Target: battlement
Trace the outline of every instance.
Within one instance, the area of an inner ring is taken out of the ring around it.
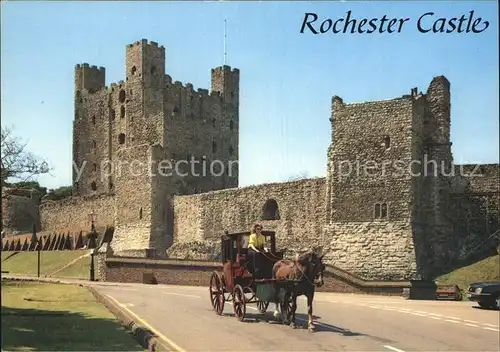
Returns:
[[[92,65],[91,67],[88,63],[83,63],[75,65],[75,91],[81,91],[86,90],[90,93],[95,93],[95,92],[105,88],[105,68],[101,66]]]
[[[144,46],[148,45],[154,47],[160,48],[161,49],[165,49],[164,45],[158,46],[158,43],[154,41],[149,41],[146,39],[142,39],[140,40],[135,42],[127,45],[127,48],[131,48],[135,46]]]
[[[177,88],[182,89],[184,89],[191,94],[200,98],[217,97],[217,98],[221,97],[221,95],[219,91],[209,91],[208,89],[200,88],[195,88],[192,83],[184,83],[180,81],[174,81],[172,84],[172,77],[169,75],[165,75],[165,84],[168,85],[172,85]]]
[[[83,63],[81,64],[77,64],[75,65],[75,69],[79,69],[83,68],[93,70],[100,72],[105,72],[105,68],[101,66],[97,67],[99,66],[93,65],[91,66],[87,63]]]

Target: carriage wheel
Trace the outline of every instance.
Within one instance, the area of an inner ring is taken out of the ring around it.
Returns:
[[[245,316],[246,310],[246,300],[243,289],[240,285],[236,285],[234,288],[233,293],[233,308],[235,315],[239,321],[243,321]]]
[[[211,302],[213,309],[217,315],[221,315],[223,311],[225,302],[223,283],[221,276],[218,272],[213,272],[210,281],[210,289],[209,287]]]
[[[257,307],[260,313],[264,313],[266,312],[269,305],[269,302],[259,300],[258,302],[257,300]]]
[[[282,303],[280,303],[280,308],[282,316],[283,316],[284,322],[290,322],[292,317],[292,299],[290,295],[286,294]]]

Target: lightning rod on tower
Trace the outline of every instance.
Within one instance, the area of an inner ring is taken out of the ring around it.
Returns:
[[[223,64],[226,65],[226,19],[224,19],[224,39],[223,41],[224,49]]]

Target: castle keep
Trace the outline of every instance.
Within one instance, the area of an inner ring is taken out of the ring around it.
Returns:
[[[497,244],[499,200],[499,165],[454,165],[450,141],[451,105],[450,82],[443,76],[433,78],[424,94],[414,87],[408,94],[389,100],[348,104],[336,95],[331,100],[331,144],[325,152],[326,177],[238,188],[238,162],[239,109],[239,70],[225,66],[211,69],[211,91],[174,81],[165,71],[165,48],[153,42],[142,40],[126,47],[126,80],[105,87],[105,69],[85,64],[75,66],[75,105],[73,151],[73,197],[57,202],[43,202],[40,209],[42,231],[89,231],[88,213],[95,212],[98,229],[109,225],[115,228],[111,245],[115,255],[193,259],[214,259],[218,255],[220,235],[225,231],[246,231],[257,221],[277,233],[278,247],[293,252],[304,248],[321,247],[328,263],[366,280],[430,279],[456,265],[489,253]],[[218,161],[226,166],[214,175],[198,169],[191,173],[185,160],[198,160],[197,168]],[[158,174],[158,166],[166,161],[183,167],[168,178]]]

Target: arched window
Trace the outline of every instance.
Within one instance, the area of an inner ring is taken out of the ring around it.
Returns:
[[[131,70],[132,75],[136,75],[135,74],[137,70],[136,66],[133,66]]]
[[[262,220],[280,220],[278,205],[275,199],[270,199],[265,202],[265,203],[263,207]]]
[[[124,133],[120,133],[118,137],[119,144],[124,144],[125,142],[125,135]]]

